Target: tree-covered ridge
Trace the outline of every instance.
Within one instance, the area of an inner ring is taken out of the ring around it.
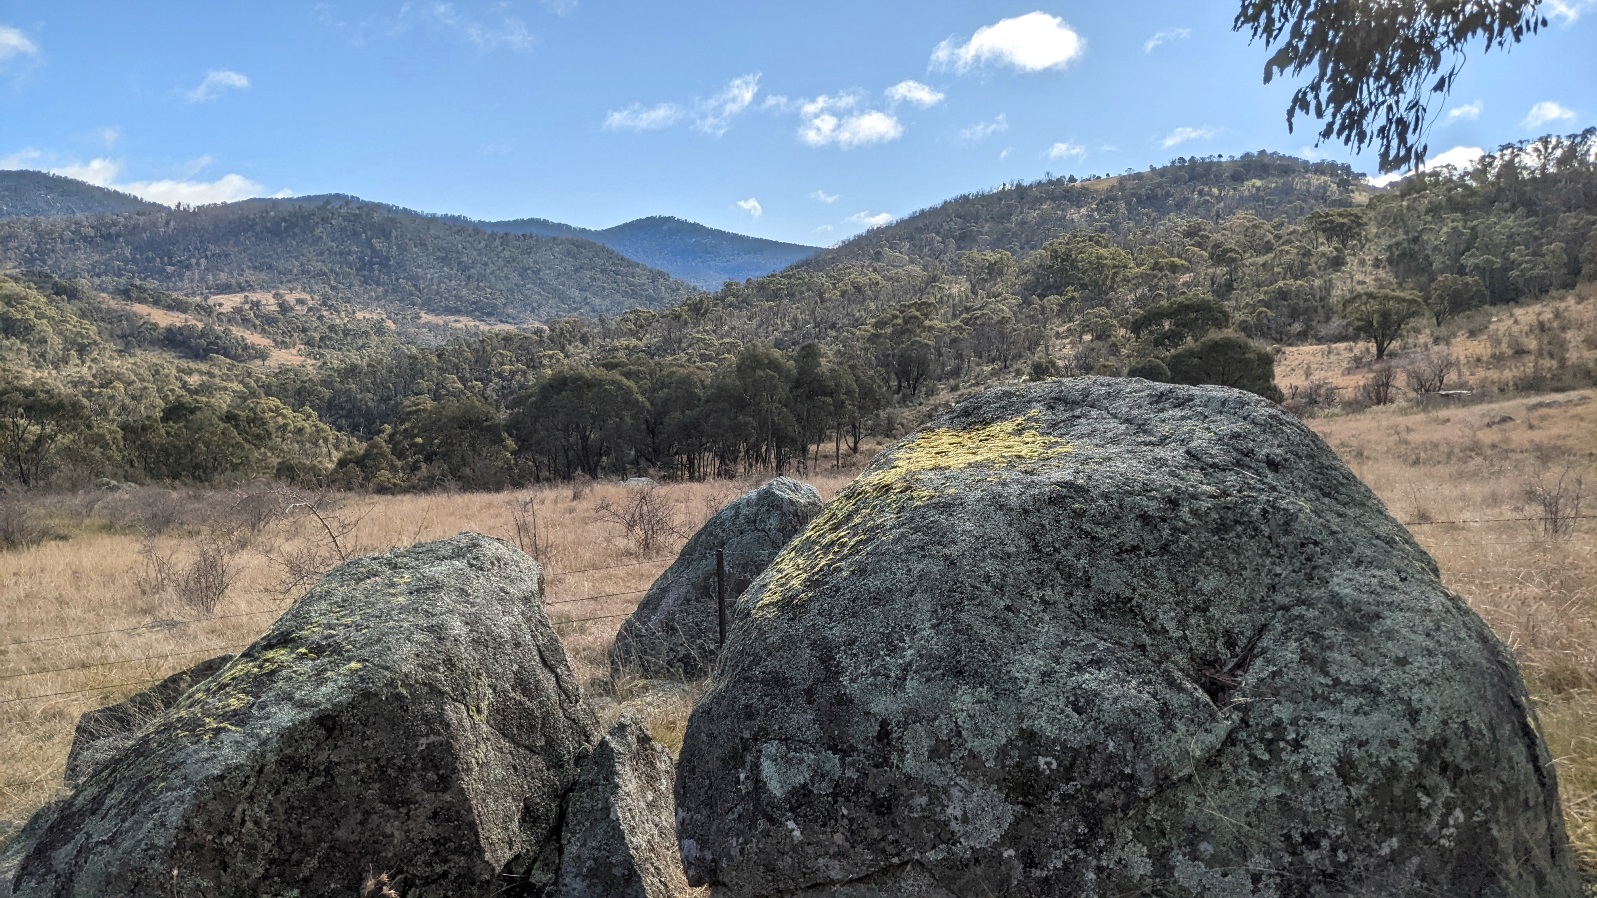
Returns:
[[[1502,148],[1468,176],[1446,171],[1415,178],[1356,207],[1331,206],[1294,219],[1237,212],[1214,221],[1178,213],[1109,233],[1082,227],[1055,234],[1029,255],[976,249],[951,257],[839,263],[818,271],[804,267],[689,298],[669,309],[550,321],[547,328],[476,335],[433,347],[405,346],[383,330],[358,346],[360,315],[323,334],[346,350],[320,353],[317,365],[269,369],[215,357],[186,369],[170,347],[131,351],[116,305],[77,284],[39,277],[6,291],[4,380],[98,399],[87,416],[58,414],[61,404],[16,405],[17,434],[56,433],[29,415],[92,423],[96,448],[49,454],[56,481],[80,483],[85,476],[209,480],[240,476],[289,461],[283,475],[347,487],[406,489],[451,484],[477,489],[552,478],[648,473],[669,478],[799,468],[851,451],[872,435],[895,436],[948,398],[1009,380],[1086,373],[1233,386],[1276,398],[1274,345],[1360,338],[1384,355],[1423,325],[1441,342],[1456,324],[1491,316],[1482,306],[1532,300],[1597,275],[1597,131]],[[297,298],[230,300],[227,310],[132,285],[126,300],[183,310],[215,328],[240,327],[292,340]],[[301,436],[278,456],[264,455],[244,403],[271,400],[274,416],[340,451],[309,457]],[[208,458],[195,470],[154,449],[204,432],[227,445],[255,446],[235,470]],[[111,399],[141,397],[127,410]]]
[[[0,172],[0,219],[36,216],[53,216],[120,213],[157,208],[157,205],[134,196],[65,177],[37,171],[9,170]]]
[[[1319,209],[1353,206],[1363,198],[1362,178],[1344,164],[1306,160],[1262,151],[1229,160],[1212,157],[1181,157],[1165,167],[1103,179],[1078,180],[1074,177],[1008,184],[994,191],[957,197],[855,238],[804,263],[805,269],[818,270],[847,262],[902,263],[915,260],[952,261],[960,252],[1003,250],[1017,256],[1029,254],[1066,230],[1086,229],[1116,236],[1176,216],[1216,222],[1243,212],[1270,220],[1296,221]]]
[[[690,286],[587,241],[494,234],[427,217],[392,214],[374,206],[325,204],[313,207],[270,204],[237,204],[174,210],[158,209],[110,216],[16,219],[0,222],[0,264],[92,279],[107,286],[142,280],[174,293],[200,295],[289,290],[388,308],[417,308],[437,313],[516,322],[562,316],[614,314],[634,307],[657,308],[672,304],[691,292]]]

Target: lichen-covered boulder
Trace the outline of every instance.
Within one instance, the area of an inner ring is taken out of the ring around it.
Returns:
[[[191,668],[172,675],[139,693],[115,704],[84,713],[77,722],[63,777],[67,787],[76,786],[95,767],[128,743],[139,729],[156,718],[197,684],[219,671],[236,656],[231,653],[203,661]]]
[[[675,837],[673,788],[675,764],[669,751],[651,737],[641,718],[626,713],[595,748],[567,801],[557,898],[675,898],[689,893]]]
[[[822,510],[821,498],[813,486],[785,477],[779,477],[743,495],[718,512],[689,540],[678,558],[653,584],[636,609],[619,630],[610,657],[611,670],[618,676],[629,672],[655,678],[698,678],[708,673],[720,649],[715,550],[724,550],[726,600],[731,604],[769,565],[785,545]]]
[[[1548,754],[1515,663],[1483,622],[1441,584],[1433,562],[1318,437],[1266,401],[1241,391],[1089,377],[995,390],[963,403],[880,456],[743,595],[716,677],[692,715],[677,770],[678,832],[690,882],[711,884],[717,896],[1264,896],[1447,895],[1572,898],[1579,894]]]
[[[541,572],[532,560],[504,543],[474,534],[351,561],[332,572],[231,663],[182,697],[23,833],[31,840],[11,882],[17,896],[135,896],[352,895],[369,874],[388,872],[406,897],[471,895],[548,885],[558,867],[559,809],[599,731],[542,607]]]

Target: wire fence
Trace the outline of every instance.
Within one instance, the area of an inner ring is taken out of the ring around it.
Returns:
[[[293,606],[291,602],[279,606],[229,614],[181,619],[164,619],[130,627],[78,632],[0,642],[0,649],[37,646],[96,637],[166,632],[198,624],[270,615],[280,615]],[[215,646],[183,652],[155,654],[33,669],[0,676],[0,682],[146,662],[166,661],[203,654],[246,648],[250,642]],[[171,674],[99,686],[0,699],[0,706],[4,706],[154,684]],[[646,565],[714,557],[715,552],[698,555],[675,555],[565,571],[548,571],[547,576],[554,578],[631,569]],[[615,591],[593,595],[544,601],[546,607],[568,606],[646,594],[651,589],[674,582],[657,579],[653,586],[643,589]],[[622,612],[587,615],[581,617],[552,619],[551,624],[558,626],[612,620],[631,616],[632,610]],[[755,557],[748,553],[724,553],[724,557]]]
[[[284,605],[224,615],[178,619],[164,619],[131,627],[103,629],[0,642],[0,650],[96,637],[169,631],[192,625],[267,615],[279,615],[292,607],[292,602]],[[161,662],[208,653],[242,649],[250,643],[211,646],[186,652],[156,654],[29,670],[0,676],[0,682],[138,663]],[[546,572],[549,578],[613,572],[654,564],[672,564],[716,557],[716,552],[655,557],[612,565]],[[4,706],[151,685],[169,675],[93,687],[0,699],[0,706]],[[651,587],[545,600],[548,609],[644,595],[654,589],[668,587],[674,580],[666,578],[669,570],[662,572]],[[1406,521],[1404,527],[1458,526],[1513,523],[1546,524],[1545,516],[1491,517]],[[1429,543],[1426,548],[1545,545],[1547,537],[1527,540]],[[550,620],[555,627],[630,617],[632,610]],[[722,560],[757,557],[766,562],[770,554],[722,553]],[[1597,519],[1595,514],[1563,515],[1564,523]],[[1562,566],[1547,569],[1550,573],[1572,570]],[[724,590],[724,571],[719,586]],[[725,596],[718,600],[724,606]]]

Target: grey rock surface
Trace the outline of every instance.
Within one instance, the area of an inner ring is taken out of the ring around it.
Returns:
[[[1513,658],[1479,618],[1441,584],[1433,561],[1317,436],[1263,399],[1239,391],[1087,377],[997,389],[963,403],[877,458],[742,597],[720,667],[690,721],[677,771],[678,833],[690,883],[711,885],[716,896],[1203,896],[1207,898],[1434,895],[1575,898],[1579,891],[1547,748]]]
[[[557,870],[560,807],[599,731],[542,607],[541,571],[531,559],[501,542],[471,533],[457,537],[351,561],[332,572],[238,657],[137,733],[129,744],[92,772],[73,794],[34,819],[12,885],[17,896],[137,896],[352,895],[370,872],[388,872],[406,897],[536,893],[551,884]]]
[[[655,678],[700,678],[709,672],[720,650],[716,581],[716,549],[725,550],[727,600],[730,605],[823,507],[815,487],[786,477],[778,477],[740,497],[718,512],[688,541],[678,559],[654,582],[633,614],[622,625],[610,654],[611,669],[618,675],[628,671]]]
[[[651,738],[641,718],[626,713],[593,751],[568,799],[562,841],[562,859],[557,898],[675,898],[689,893],[675,838],[673,788],[675,764],[668,750]]]
[[[174,704],[195,685],[213,675],[237,656],[226,654],[200,662],[188,670],[177,673],[118,703],[84,713],[77,722],[63,777],[66,785],[72,787],[78,785],[92,769],[102,763],[131,741],[135,733]]]

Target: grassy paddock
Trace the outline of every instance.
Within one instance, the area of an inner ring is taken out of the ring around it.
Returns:
[[[1567,533],[1547,534],[1536,494],[1584,477],[1587,514],[1597,513],[1597,391],[1586,391],[1427,411],[1404,405],[1309,421],[1435,556],[1450,587],[1463,596],[1516,652],[1537,699],[1541,722],[1555,753],[1569,828],[1588,871],[1597,867],[1597,521],[1573,520]],[[36,512],[57,536],[33,548],[0,554],[0,643],[100,630],[119,632],[81,638],[0,647],[0,701],[66,691],[72,694],[0,705],[0,834],[16,826],[59,790],[60,775],[77,715],[137,691],[121,684],[163,676],[258,636],[290,598],[281,591],[282,561],[326,550],[325,530],[305,514],[267,525],[231,556],[234,584],[208,621],[177,624],[200,615],[149,580],[149,557],[183,551],[219,522],[236,524],[236,497],[226,493],[183,495],[148,489],[132,495],[57,497]],[[619,527],[607,521],[599,503],[617,505],[630,494],[622,485],[562,486],[504,493],[351,498],[330,519],[347,551],[365,552],[474,530],[522,543],[545,563],[554,620],[599,619],[559,625],[571,657],[603,717],[614,717],[621,700],[642,708],[655,735],[676,749],[698,690],[690,684],[674,690],[611,680],[605,658],[619,624],[667,562],[693,528],[756,481],[661,485],[659,494],[681,529],[647,557]],[[117,503],[149,505],[144,519],[165,524],[165,534],[146,544]],[[810,478],[828,498],[852,477],[852,471]],[[1449,521],[1528,517],[1536,520],[1456,524]],[[59,666],[81,669],[30,674]]]

